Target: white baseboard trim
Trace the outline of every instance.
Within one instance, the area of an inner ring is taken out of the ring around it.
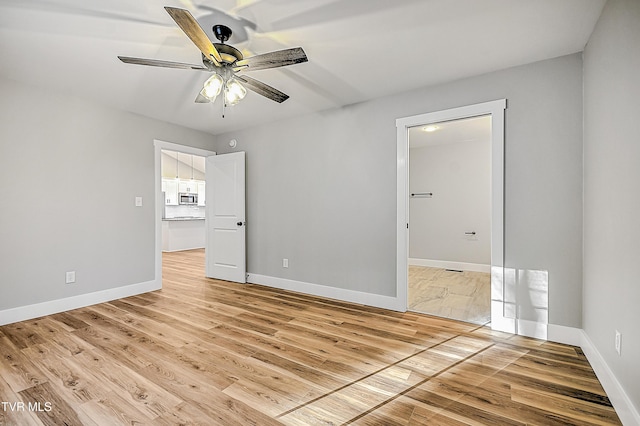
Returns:
[[[583,343],[583,333],[582,329],[577,328],[552,324],[548,324],[548,335],[547,340],[554,342],[577,346],[581,347]]]
[[[636,426],[640,425],[640,413],[633,403],[599,352],[589,337],[583,330],[579,330],[582,336],[582,342],[581,347],[603,387],[623,425],[628,426]]]
[[[537,339],[548,340],[548,324],[528,320],[516,319],[517,334],[520,335]]]
[[[285,290],[288,290],[333,299],[375,307],[404,312],[406,308],[398,298],[333,287],[292,280],[250,273],[248,273],[247,282]]]
[[[420,266],[438,268],[477,272],[491,273],[491,265],[480,264],[437,260],[414,258],[408,258],[408,264],[412,266]]]
[[[97,304],[161,289],[162,286],[161,281],[155,280],[145,282],[79,295],[20,307],[12,308],[0,311],[0,325],[4,325],[27,320]]]
[[[640,425],[640,414],[637,408],[633,404],[631,400],[587,334],[581,329],[570,327],[549,324],[548,329],[548,340],[569,345],[578,346],[581,348],[608,396],[623,425],[634,426]]]
[[[491,326],[492,330],[500,331],[543,340],[549,340],[549,324],[534,321],[518,319],[506,317],[503,314],[503,302],[499,300],[491,300]]]

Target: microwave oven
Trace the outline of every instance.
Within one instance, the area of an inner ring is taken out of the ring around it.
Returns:
[[[197,194],[183,193],[179,193],[178,196],[179,204],[184,205],[194,205],[198,203],[198,198]]]

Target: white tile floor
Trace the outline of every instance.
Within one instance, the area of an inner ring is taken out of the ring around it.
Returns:
[[[409,310],[479,324],[486,324],[490,322],[490,274],[478,272],[454,272],[443,269],[417,266],[409,266]]]

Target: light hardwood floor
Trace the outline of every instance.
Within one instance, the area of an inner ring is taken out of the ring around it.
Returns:
[[[409,269],[408,306],[410,310],[442,317],[484,325],[489,323],[491,318],[490,311],[490,273],[463,271],[459,272],[438,268],[415,266],[411,265]]]
[[[117,425],[122,424],[285,425],[597,425],[621,423],[580,348],[494,332],[485,327],[412,313],[399,313],[250,285],[242,285],[203,278],[203,251],[190,251],[163,255],[164,288],[160,291],[0,327],[0,402],[41,404],[41,412],[0,409],[0,425]]]

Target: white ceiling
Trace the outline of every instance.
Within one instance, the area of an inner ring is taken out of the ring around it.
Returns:
[[[8,78],[93,100],[121,109],[215,134],[265,122],[340,106],[505,68],[582,51],[599,16],[605,0],[163,0],[0,0],[0,74]],[[193,103],[208,74],[201,71],[169,69],[123,64],[115,56],[120,55],[200,64],[200,53],[164,10],[164,6],[184,7],[190,10],[209,34],[214,23],[225,23],[235,31],[229,43],[251,55],[297,46],[305,48],[309,62],[284,68],[256,71],[250,75],[292,96],[281,105],[251,92],[222,119],[220,101],[212,105]]]
[[[163,161],[171,161],[173,165],[176,165],[176,160],[180,162],[183,166],[194,170],[204,174],[206,165],[205,162],[205,157],[167,150],[162,150],[163,157]],[[174,167],[174,170],[177,170],[177,167]]]
[[[481,116],[438,123],[428,126],[417,126],[409,129],[409,146],[411,149],[460,142],[489,142],[491,137],[491,119],[490,115]],[[436,131],[427,132],[424,128],[435,127]]]

